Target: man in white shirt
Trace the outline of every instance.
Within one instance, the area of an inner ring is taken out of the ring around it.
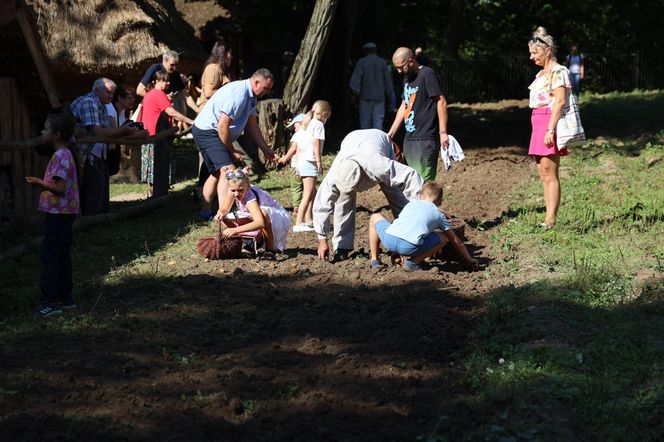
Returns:
[[[354,246],[356,198],[356,193],[365,191],[378,185],[386,197],[396,218],[408,201],[416,199],[424,181],[415,170],[396,161],[391,141],[387,134],[377,129],[355,130],[343,139],[340,150],[317,191],[313,206],[313,219],[314,229],[318,236],[318,258],[327,259],[330,251],[327,240],[327,235],[330,231],[330,216],[334,214],[332,243],[334,248],[333,262],[347,259]]]

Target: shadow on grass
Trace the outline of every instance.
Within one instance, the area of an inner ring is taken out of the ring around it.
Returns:
[[[425,279],[397,285],[320,284],[316,279],[303,286],[301,276],[271,277],[268,284],[260,274],[243,273],[225,276],[192,275],[180,277],[127,276],[118,284],[101,288],[101,298],[94,315],[60,318],[5,335],[0,358],[0,439],[46,440],[57,437],[84,440],[337,440],[411,440],[425,431],[440,398],[459,390],[461,371],[452,364],[466,354],[472,322],[480,308],[480,301],[458,295],[454,290]]]

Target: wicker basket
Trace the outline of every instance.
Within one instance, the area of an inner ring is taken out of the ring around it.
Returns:
[[[203,237],[199,239],[197,247],[199,252],[203,257],[211,260],[222,259],[228,259],[237,258],[242,256],[242,238],[238,236],[231,237],[227,237],[222,234],[221,226],[221,222],[218,223],[219,230],[217,235],[213,236]]]

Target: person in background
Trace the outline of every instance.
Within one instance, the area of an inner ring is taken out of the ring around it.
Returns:
[[[463,243],[453,231],[446,217],[438,208],[442,203],[443,193],[442,186],[436,182],[425,182],[417,200],[410,201],[404,208],[397,219],[391,224],[381,214],[374,214],[370,216],[369,237],[371,260],[370,269],[378,269],[384,266],[378,257],[380,242],[390,251],[401,255],[403,268],[410,272],[420,270],[420,263],[437,253],[449,242],[462,256],[473,269],[477,268],[477,261],[471,256]],[[438,228],[443,232],[434,232]]]
[[[570,48],[570,54],[568,54],[566,59],[568,68],[569,70],[572,87],[572,92],[578,97],[581,90],[582,82],[585,77],[584,60],[584,56],[578,52],[578,47],[575,45]]]
[[[171,100],[175,94],[185,88],[185,85],[180,72],[177,68],[179,63],[179,54],[175,51],[169,50],[162,55],[162,62],[151,65],[145,72],[136,89],[136,95],[142,97],[146,95],[149,90],[148,85],[152,82],[155,72],[159,70],[167,71],[169,84],[165,91],[170,96]]]
[[[74,133],[75,121],[73,116],[67,109],[61,109],[48,115],[42,133],[44,143],[52,147],[54,152],[49,161],[43,179],[35,177],[26,177],[26,182],[42,190],[39,200],[38,210],[45,213],[45,229],[40,251],[41,261],[41,304],[36,312],[36,316],[47,317],[63,314],[63,309],[72,309],[76,307],[73,291],[71,249],[73,234],[72,228],[75,219],[80,212],[77,159],[74,146],[68,145]]]
[[[291,200],[294,214],[297,214],[299,210],[299,205],[302,199],[303,191],[303,184],[297,171],[297,154],[298,145],[304,133],[302,130],[302,122],[306,115],[302,113],[295,116],[286,127],[286,129],[292,129],[294,132],[290,139],[290,145],[289,149],[285,155],[279,158],[278,163],[282,165],[287,163],[290,159],[291,171],[290,178]]]
[[[228,191],[228,184],[225,178],[226,172],[235,169],[235,161],[241,162],[244,156],[233,148],[233,143],[244,130],[271,161],[276,156],[266,142],[259,128],[256,111],[258,99],[268,94],[273,87],[273,75],[268,69],[260,68],[249,79],[230,82],[214,94],[194,121],[192,132],[196,144],[203,156],[210,175],[206,181],[203,190],[202,210],[198,214],[201,219],[209,220],[213,217],[219,221],[221,214],[212,215],[212,203],[216,193],[220,203]]]
[[[116,89],[111,103],[105,105],[110,121],[110,128],[117,128],[122,127],[128,121],[127,112],[131,110],[133,106],[135,97],[134,88],[126,84],[120,84]],[[122,153],[120,144],[110,144],[108,151],[108,167],[110,176],[117,174],[119,170]]]
[[[447,133],[447,104],[437,77],[432,69],[421,65],[417,62],[411,49],[400,46],[393,55],[392,61],[398,73],[404,75],[404,81],[402,101],[388,134],[392,139],[403,122],[406,132],[403,143],[403,154],[407,164],[417,170],[425,181],[434,181],[436,176],[440,149],[447,149],[449,145],[449,139]]]
[[[132,138],[138,140],[144,139],[148,135],[147,132],[136,127],[124,126],[112,129],[106,107],[112,101],[116,88],[116,84],[108,78],[98,78],[93,84],[92,92],[77,98],[71,103],[71,110],[79,127],[86,130],[89,135],[110,138]],[[90,215],[107,213],[110,207],[109,178],[107,160],[107,147],[105,143],[81,143],[79,147],[81,152],[81,161],[84,173],[81,182],[80,194],[82,215]]]
[[[386,100],[390,99],[393,92],[391,77],[389,69],[383,59],[376,55],[376,43],[370,42],[364,45],[363,49],[366,55],[358,61],[353,71],[349,84],[352,94],[351,99],[355,102],[359,101],[358,106],[359,111],[360,129],[366,129],[373,128],[383,130]]]
[[[555,55],[556,46],[553,37],[547,33],[546,29],[539,27],[533,34],[528,43],[530,58],[541,69],[529,87],[530,93],[529,107],[533,109],[531,118],[532,130],[528,154],[534,157],[543,186],[546,211],[546,216],[540,227],[548,230],[554,227],[561,198],[559,174],[560,157],[568,154],[566,147],[559,150],[556,141],[556,128],[571,89],[571,83],[567,68],[557,63]]]
[[[154,72],[153,80],[148,86],[148,92],[143,100],[143,104],[142,121],[145,128],[151,136],[156,136],[157,124],[163,111],[169,118],[189,124],[193,124],[193,120],[175,110],[167,96],[165,91],[168,86],[168,74],[162,70],[158,70]],[[141,157],[141,179],[148,183],[148,197],[153,197],[154,167],[154,155],[155,143],[149,143],[142,146]]]
[[[419,65],[424,66],[431,67],[431,61],[429,57],[425,54],[422,48],[423,47],[417,47],[415,50],[415,58]]]

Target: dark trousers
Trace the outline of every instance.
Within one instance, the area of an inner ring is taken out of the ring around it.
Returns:
[[[89,154],[85,162],[84,171],[80,192],[80,196],[82,211],[82,215],[92,215],[108,213],[110,209],[109,173],[106,160]]]
[[[51,301],[66,300],[71,298],[73,286],[72,277],[72,265],[70,252],[73,235],[72,228],[76,215],[52,214],[46,214],[45,231],[40,253],[42,269],[41,276],[42,301]]]

